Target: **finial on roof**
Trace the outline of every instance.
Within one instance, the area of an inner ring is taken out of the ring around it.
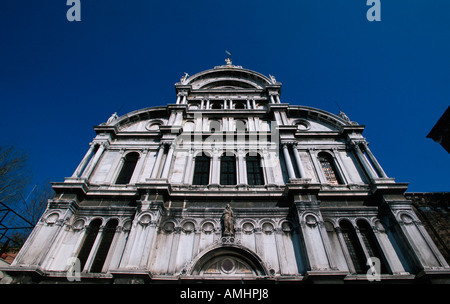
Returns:
[[[229,66],[233,65],[232,64],[232,53],[226,50],[226,52],[225,50],[226,54],[230,56],[230,58],[225,59],[226,64]]]
[[[216,66],[215,65],[214,69],[233,68],[238,69],[242,69],[242,66],[237,66],[233,65],[232,60],[232,56],[231,52],[227,51],[224,52],[230,57],[225,59],[226,65]]]

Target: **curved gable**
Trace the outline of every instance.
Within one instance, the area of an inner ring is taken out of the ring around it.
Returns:
[[[187,85],[191,85],[193,90],[212,89],[263,89],[268,85],[272,85],[273,83],[270,79],[260,73],[234,66],[230,67],[224,66],[219,67],[198,73],[188,78],[183,84]]]
[[[134,111],[119,117],[106,125],[115,127],[121,131],[150,131],[154,128],[153,125],[164,125],[168,119],[168,115],[166,107],[150,107]]]
[[[339,116],[326,111],[310,107],[302,106],[289,106],[289,114],[293,125],[298,125],[299,131],[339,131],[341,127],[350,124]]]

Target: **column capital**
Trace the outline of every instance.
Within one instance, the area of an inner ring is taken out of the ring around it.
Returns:
[[[95,140],[90,144],[93,145],[99,145],[99,147],[101,147],[105,148],[109,147],[109,142],[107,141],[102,140],[100,141],[95,141]]]
[[[188,91],[182,90],[178,92],[177,95],[178,96],[182,96],[180,97],[187,96],[188,96]]]
[[[237,150],[238,155],[243,156],[245,153],[245,148],[243,147],[238,147]]]
[[[359,151],[361,150],[359,146],[360,144],[360,142],[354,141],[350,142],[351,149],[352,148],[356,150]]]
[[[161,146],[165,147],[169,147],[174,143],[171,141],[167,141],[168,140],[164,141],[161,141],[160,144],[160,148]]]
[[[299,143],[296,141],[285,141],[280,144],[284,147],[285,146],[293,146]]]

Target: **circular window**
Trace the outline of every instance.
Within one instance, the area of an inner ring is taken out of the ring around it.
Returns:
[[[310,129],[311,127],[309,122],[305,120],[298,120],[294,122],[294,125],[296,125],[298,130],[302,131],[306,131]]]
[[[207,234],[208,234],[212,233],[214,229],[214,225],[212,223],[208,222],[206,223],[202,226],[202,228],[203,232]]]
[[[59,218],[59,214],[57,213],[53,213],[46,218],[46,223],[48,224],[52,224],[56,223],[56,222]]]
[[[82,229],[84,227],[85,223],[86,222],[82,219],[78,219],[74,222],[73,227],[75,229]]]
[[[246,223],[242,226],[243,233],[244,232],[246,234],[251,234],[254,230],[254,225],[248,222]]]
[[[274,230],[274,228],[272,224],[267,222],[262,225],[262,231],[266,234],[271,234]]]
[[[172,222],[168,222],[164,224],[163,229],[166,233],[172,233],[175,229],[175,224]]]
[[[156,120],[158,121],[153,121],[155,120],[151,121],[146,125],[146,129],[150,131],[158,131],[161,125],[162,125],[162,121]]]
[[[145,214],[141,216],[139,220],[139,223],[143,225],[146,225],[150,223],[152,218],[151,219],[151,215],[147,214]]]
[[[186,233],[190,233],[194,231],[195,229],[195,225],[191,222],[186,222],[183,226],[183,231]]]
[[[305,220],[306,224],[311,225],[315,225],[317,222],[316,218],[312,215],[307,215],[305,218]]]
[[[234,261],[228,258],[225,258],[221,263],[221,268],[223,272],[228,273],[232,272],[234,270],[235,266],[235,265]]]

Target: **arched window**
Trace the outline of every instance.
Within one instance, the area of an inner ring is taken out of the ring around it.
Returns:
[[[245,109],[246,107],[246,105],[242,102],[236,102],[235,105],[235,109]]]
[[[340,221],[340,226],[344,240],[350,256],[352,262],[355,269],[356,273],[363,274],[367,272],[366,259],[364,253],[360,244],[354,228],[351,223],[345,220]]]
[[[210,157],[203,153],[196,156],[195,159],[194,175],[193,180],[193,185],[208,185],[209,183],[210,169]]]
[[[97,273],[101,273],[105,262],[111,245],[113,240],[118,223],[119,222],[115,219],[109,221],[104,228],[102,234],[102,238],[91,267],[90,272]]]
[[[116,181],[116,184],[128,184],[130,181],[135,169],[137,162],[139,158],[139,153],[135,152],[131,152],[126,155],[124,161],[122,168],[118,177]]]
[[[250,156],[248,153],[246,157],[247,176],[248,184],[251,185],[263,185],[264,183],[264,179],[263,170],[261,166],[261,159],[259,153],[255,156]]]
[[[211,120],[209,123],[209,128],[210,132],[220,132],[221,128],[221,122],[218,120]]]
[[[212,109],[220,109],[222,108],[222,104],[221,103],[217,101],[218,102],[213,102],[211,108]]]
[[[247,126],[247,124],[245,120],[237,120],[235,121],[236,131],[240,131],[243,132],[248,131]]]
[[[101,227],[102,221],[99,219],[94,219],[89,225],[86,231],[85,237],[83,243],[83,244],[78,254],[77,258],[79,259],[80,263],[80,269],[83,270],[92,248],[99,231],[100,225]]]
[[[223,154],[221,158],[220,169],[220,184],[223,185],[236,185],[237,181],[236,180],[236,159],[234,155],[232,156],[226,156],[226,154]]]
[[[372,228],[369,223],[363,220],[357,220],[357,224],[366,249],[370,257],[375,257],[379,259],[380,263],[380,269],[381,273],[388,273],[387,266],[386,268],[385,258],[380,249]]]
[[[338,174],[337,173],[332,156],[327,153],[322,152],[318,154],[318,158],[320,163],[322,167],[322,169],[326,179],[329,184],[334,185],[342,184],[342,182]]]
[[[190,132],[194,131],[195,127],[195,125],[193,121],[186,121],[183,127],[183,132]]]

